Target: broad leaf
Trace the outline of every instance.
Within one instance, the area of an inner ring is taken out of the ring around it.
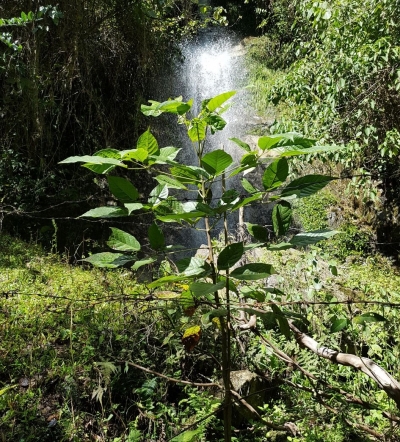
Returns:
[[[373,312],[368,312],[370,313],[365,313],[361,315],[353,317],[353,322],[357,324],[364,325],[365,323],[382,322],[387,321],[387,319],[381,315],[377,313]]]
[[[272,216],[274,231],[277,236],[281,236],[285,234],[288,230],[290,226],[292,217],[292,211],[290,203],[286,202],[287,201],[283,201],[275,205],[273,209]]]
[[[243,187],[248,193],[252,194],[258,192],[259,190],[254,187],[247,179],[243,178],[241,181]]]
[[[258,193],[253,195],[249,197],[243,199],[234,204],[232,208],[232,211],[238,210],[239,208],[244,206],[250,203],[251,202],[256,201],[262,198],[263,194],[260,192]]]
[[[329,238],[341,232],[337,231],[329,230],[325,229],[321,229],[323,230],[319,230],[301,233],[294,236],[289,242],[291,244],[298,247],[305,247],[314,244],[318,242]]]
[[[119,160],[115,158],[96,156],[97,155],[92,156],[86,155],[84,156],[75,156],[69,157],[58,163],[61,164],[65,164],[81,162],[96,165],[113,165],[122,167],[126,168],[127,166]]]
[[[159,149],[157,141],[155,137],[151,134],[150,130],[148,130],[142,134],[139,138],[137,144],[137,148],[139,149],[143,149],[148,152],[149,156],[155,154],[159,152]]]
[[[129,211],[124,208],[116,207],[110,207],[106,206],[104,207],[100,207],[93,209],[90,210],[82,215],[80,215],[80,218],[84,217],[95,218],[111,218],[128,216],[128,212]]]
[[[245,224],[247,228],[247,229],[252,236],[259,241],[266,242],[268,239],[268,230],[264,227],[259,225],[253,224],[246,222]]]
[[[151,248],[155,250],[160,250],[165,248],[165,238],[163,233],[159,226],[155,223],[153,222],[151,226],[149,227],[148,232],[149,240]]]
[[[171,439],[169,440],[172,442],[194,442],[203,434],[204,430],[202,427],[201,427],[194,430],[187,430]],[[191,419],[195,420],[196,418],[194,415]]]
[[[131,203],[136,201],[139,196],[139,194],[135,186],[128,180],[124,178],[115,176],[108,176],[107,178],[109,186],[111,192],[120,202],[125,203]]]
[[[302,198],[307,197],[314,194],[326,186],[330,182],[337,178],[328,176],[321,175],[310,175],[297,179],[293,181],[284,188],[281,194],[281,197],[286,197],[294,195],[298,198]]]
[[[207,124],[206,120],[198,118],[193,118],[190,123],[190,124],[188,128],[188,135],[192,142],[198,142],[204,140],[206,136]]]
[[[82,165],[84,166],[83,167],[87,168],[95,173],[102,174],[104,174],[110,171],[115,168],[115,165],[103,164],[94,164],[86,163]],[[105,158],[112,158],[120,160],[121,156],[120,151],[111,148],[107,148],[99,151],[94,154],[94,156],[99,156]]]
[[[272,274],[275,273],[271,265],[267,264],[257,263],[250,263],[252,264],[247,264],[234,270],[231,274],[231,277],[241,280],[257,280],[267,278]]]
[[[150,288],[156,288],[160,286],[163,286],[169,283],[180,281],[182,281],[182,275],[176,276],[178,275],[169,275],[171,276],[167,276],[157,279],[159,280],[154,281],[147,286]]]
[[[152,155],[151,158],[154,162],[156,164],[165,164],[169,161],[173,161],[181,149],[175,147],[169,146],[170,147],[165,147],[160,149],[158,155]]]
[[[212,294],[219,290],[225,288],[226,283],[225,281],[221,281],[216,284],[207,283],[201,282],[195,282],[190,285],[189,288],[195,296],[200,298],[209,294]]]
[[[230,91],[221,94],[209,100],[206,106],[209,111],[212,112],[216,110],[218,108],[229,99],[236,94],[236,91]]]
[[[159,184],[150,192],[150,197],[148,200],[149,203],[155,205],[160,203],[168,198],[168,194],[169,194],[167,185]]]
[[[191,102],[186,103],[182,102],[180,97],[174,100],[168,100],[161,103],[156,101],[150,100],[151,105],[141,105],[141,111],[144,115],[149,116],[153,116],[155,117],[159,115],[164,112],[181,115],[185,114],[191,107]]]
[[[258,141],[259,147],[263,150],[269,150],[275,147],[288,146],[295,146],[302,149],[306,149],[310,148],[315,145],[315,140],[305,138],[303,135],[296,133],[292,132],[292,133],[279,134],[262,137]]]
[[[125,252],[134,252],[139,251],[141,247],[139,242],[136,239],[136,238],[128,233],[121,230],[117,228],[111,228],[112,233],[107,243],[108,246],[114,250]]]
[[[223,130],[227,123],[223,118],[218,115],[212,115],[207,118],[207,122],[210,127],[212,134],[216,133],[215,132]]]
[[[164,175],[159,175],[154,178],[162,185],[167,185],[169,189],[170,188],[181,189],[186,190],[187,188],[186,186],[176,179],[170,176]]]
[[[151,264],[157,260],[153,258],[149,258],[145,259],[136,261],[132,267],[130,268],[134,271],[137,271],[140,267]]]
[[[346,328],[350,323],[350,321],[346,318],[338,318],[340,319],[336,319],[332,322],[330,330],[330,333],[335,333],[340,331]]]
[[[233,137],[228,139],[232,141],[240,147],[247,152],[251,152],[251,147],[246,143],[237,138]]]
[[[90,263],[96,267],[109,268],[116,268],[124,265],[129,262],[134,261],[135,257],[126,255],[119,253],[103,252],[101,253],[94,254],[88,257],[80,260]]]
[[[196,257],[190,258],[185,258],[181,260],[176,263],[179,272],[185,276],[191,277],[194,276],[205,276],[211,272],[211,268],[209,264],[204,260],[200,258]]]
[[[219,270],[227,270],[235,264],[242,258],[244,251],[243,242],[234,243],[229,245],[222,250],[218,257],[217,266]]]
[[[144,207],[143,204],[139,203],[125,203],[124,205],[125,207],[128,211],[128,215],[129,215],[134,211],[142,209]]]
[[[263,175],[262,182],[265,190],[270,191],[282,185],[286,179],[289,173],[289,167],[286,158],[281,158],[271,163],[265,171]]]
[[[142,148],[137,148],[139,149],[133,149],[125,151],[120,152],[124,155],[122,157],[124,161],[135,161],[140,162],[142,163],[146,161],[149,155],[149,153],[146,149]]]
[[[270,155],[274,157],[278,156],[283,157],[290,157],[295,156],[308,155],[322,153],[331,153],[346,149],[346,146],[321,146],[313,146],[307,149],[296,146],[284,146],[275,148],[270,151]]]
[[[220,149],[218,149],[206,154],[202,159],[201,163],[207,172],[212,175],[217,175],[221,173],[228,167],[232,164],[233,160],[231,156],[227,153]]]

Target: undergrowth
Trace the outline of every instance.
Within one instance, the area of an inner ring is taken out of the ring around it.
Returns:
[[[191,320],[180,315],[178,306],[166,299],[165,308],[153,306],[149,295],[125,268],[118,272],[72,266],[56,255],[48,255],[35,245],[30,245],[2,234],[0,244],[3,253],[0,257],[0,328],[2,339],[0,345],[0,440],[37,441],[168,441],[181,429],[194,429],[193,441],[219,440],[222,432],[217,419],[220,400],[215,391],[167,382],[150,373],[146,374],[125,362],[132,361],[168,376],[200,382],[209,382],[219,375],[212,354],[219,351],[214,327],[208,329],[194,352],[186,354],[180,341],[181,327]],[[277,253],[266,252],[256,260],[272,263],[280,276],[269,282],[287,294],[281,302],[298,303],[289,308],[307,315],[310,333],[324,345],[374,358],[394,374],[399,372],[399,317],[397,308],[356,303],[361,301],[400,302],[400,277],[388,260],[377,255],[354,262],[337,263],[315,247],[307,251],[290,250]],[[274,324],[258,320],[258,329],[297,362],[323,381],[370,401],[372,409],[361,412],[358,408],[343,402],[336,392],[329,401],[331,408],[311,400],[313,385],[250,335],[242,335],[247,353],[234,352],[235,369],[259,367],[268,377],[267,392],[258,408],[259,414],[269,421],[294,421],[302,435],[290,437],[265,427],[261,421],[238,430],[235,436],[237,441],[332,441],[365,440],[343,420],[350,416],[380,431],[389,431],[380,411],[392,411],[393,406],[384,395],[360,373],[354,373],[348,368],[325,363],[281,335]],[[385,318],[385,322],[358,324],[352,322],[356,316],[369,311],[376,311]],[[335,318],[348,318],[349,326],[335,333],[330,331]],[[331,305],[312,305],[313,301],[342,303]],[[342,414],[334,414],[335,404],[342,404]],[[179,323],[171,329],[171,318]]]

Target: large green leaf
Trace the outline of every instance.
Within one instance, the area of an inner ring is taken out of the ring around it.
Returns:
[[[145,162],[149,156],[149,152],[146,149],[142,148],[137,148],[139,149],[134,149],[123,151],[120,153],[123,154],[123,160],[126,161],[140,162],[141,163]]]
[[[159,149],[157,140],[156,139],[151,133],[149,129],[147,131],[142,134],[139,138],[137,142],[137,149],[143,149],[147,151],[149,155],[151,155],[159,153]]]
[[[164,286],[166,284],[175,282],[180,281],[181,283],[182,279],[182,275],[170,275],[158,279],[149,284],[148,285],[149,288],[155,288],[160,286]]]
[[[214,293],[219,290],[223,289],[225,287],[226,283],[225,281],[221,281],[216,284],[207,283],[203,282],[195,282],[190,285],[189,288],[193,293],[196,297],[201,297]]]
[[[133,271],[137,271],[140,267],[151,264],[157,260],[153,258],[147,258],[145,259],[136,261],[132,266],[131,268]]]
[[[282,185],[286,179],[289,173],[289,167],[286,158],[281,158],[271,163],[265,171],[262,180],[265,191],[270,191]]]
[[[112,232],[107,244],[111,249],[123,252],[134,252],[139,251],[141,247],[139,242],[136,239],[136,238],[128,233],[121,230],[117,228],[111,228]]]
[[[159,175],[155,177],[154,178],[162,185],[167,185],[169,189],[170,188],[181,189],[185,190],[188,188],[178,180],[170,176],[166,175]]]
[[[125,207],[128,211],[128,215],[129,215],[134,211],[142,209],[144,207],[143,204],[139,203],[125,203],[124,205]]]
[[[231,209],[233,211],[237,210],[241,207],[245,206],[254,201],[256,201],[262,198],[263,194],[260,192],[248,197],[243,199],[234,204]]]
[[[223,118],[218,115],[211,115],[207,118],[207,122],[210,127],[212,134],[216,133],[215,132],[223,130],[227,123]]]
[[[191,107],[190,101],[186,103],[176,99],[174,100],[169,100],[164,102],[159,105],[158,109],[164,112],[172,113],[173,114],[182,115],[189,111]]]
[[[217,266],[219,270],[227,270],[235,264],[242,258],[244,251],[243,242],[234,243],[229,245],[222,250],[218,257]]]
[[[209,111],[212,112],[216,110],[218,108],[229,99],[236,94],[236,91],[228,91],[230,92],[226,92],[214,97],[208,101],[206,106]]]
[[[257,143],[260,149],[263,150],[268,150],[278,145],[279,141],[280,141],[285,138],[285,134],[275,134],[277,135],[264,136],[259,138]]]
[[[329,238],[341,232],[338,231],[323,229],[322,230],[318,230],[307,232],[301,233],[294,236],[289,242],[293,245],[299,247],[305,247],[314,244],[318,242]]]
[[[294,195],[298,198],[302,198],[307,197],[314,194],[326,186],[331,181],[337,178],[328,176],[320,175],[308,175],[294,180],[283,189],[280,197],[286,197]]]
[[[92,209],[85,213],[79,216],[81,217],[98,218],[111,218],[128,216],[128,212],[129,211],[124,208],[116,207],[110,207],[106,206],[104,207],[100,207],[93,209]]]
[[[204,140],[206,136],[207,124],[206,120],[199,118],[193,118],[190,123],[189,127],[188,128],[188,135],[192,142],[198,142]]]
[[[273,268],[270,264],[256,263],[250,263],[252,264],[247,264],[234,270],[231,274],[231,277],[241,280],[257,280],[267,278],[272,274],[275,273]]]
[[[93,156],[85,155],[83,156],[75,156],[69,157],[58,163],[61,164],[65,164],[81,162],[95,165],[113,165],[122,167],[126,168],[127,166],[119,160],[115,158],[97,156],[95,155]]]
[[[200,436],[204,433],[204,429],[201,427],[194,430],[187,430],[170,440],[172,442],[194,442],[198,440]],[[196,419],[195,415],[194,417],[193,415],[193,419]]]
[[[163,233],[161,229],[154,221],[150,227],[149,226],[148,233],[150,245],[154,250],[160,250],[165,248],[165,238]]]
[[[172,167],[170,171],[174,178],[186,184],[198,184],[203,176],[206,180],[210,178],[210,176],[207,171],[200,167],[194,166],[188,166],[180,165]]]
[[[268,239],[268,231],[265,227],[258,225],[246,222],[245,224],[247,228],[247,229],[252,236],[259,241],[266,242]]]
[[[168,198],[168,194],[169,194],[168,190],[168,186],[165,184],[158,184],[150,193],[150,197],[148,200],[149,203],[155,205],[160,203]]]
[[[315,145],[315,140],[305,138],[303,135],[294,132],[292,133],[276,134],[263,137],[260,137],[258,141],[258,146],[263,150],[269,150],[276,147],[289,146],[295,146],[301,149],[306,149],[310,148]]]
[[[282,201],[274,206],[272,216],[274,231],[277,236],[281,236],[285,234],[288,230],[290,226],[292,217],[292,211],[290,203],[286,202],[287,201]]]
[[[116,268],[124,265],[129,262],[134,261],[135,258],[132,256],[126,255],[119,253],[105,252],[94,254],[88,257],[81,260],[90,263],[96,267],[109,268]]]
[[[252,185],[247,179],[243,178],[241,181],[243,187],[248,193],[252,194],[258,192],[259,190]]]
[[[381,315],[377,313],[373,312],[368,312],[370,313],[365,313],[361,315],[353,317],[353,322],[357,324],[364,325],[365,323],[378,322],[382,322],[387,321],[387,319]]]
[[[168,100],[161,103],[153,100],[149,100],[150,105],[141,105],[141,111],[144,115],[149,116],[154,116],[154,117],[158,116],[162,113],[165,112],[174,114],[181,115],[185,114],[191,107],[191,101],[186,103],[182,101],[180,96],[174,100]]]
[[[277,155],[281,157],[290,157],[295,156],[308,155],[322,153],[331,153],[339,151],[345,149],[345,146],[321,146],[313,146],[309,148],[304,148],[297,146],[284,146],[275,148],[270,151],[270,155],[276,157]]]
[[[228,139],[232,141],[240,147],[247,152],[251,152],[251,147],[246,143],[237,138],[233,137]]]
[[[149,158],[155,163],[153,164],[165,164],[174,160],[177,155],[181,149],[171,146],[167,147],[165,147],[160,149],[158,155],[153,155]]]
[[[330,329],[330,333],[335,333],[347,328],[350,323],[350,321],[346,318],[341,318],[337,319],[335,318],[332,323]]]
[[[209,264],[204,260],[200,258],[196,257],[192,257],[190,258],[185,258],[181,260],[176,263],[178,269],[181,274],[188,277],[197,276],[205,276],[211,272],[211,268]]]
[[[139,193],[134,185],[128,180],[124,178],[115,176],[108,176],[107,178],[109,186],[111,192],[120,202],[125,203],[131,203],[136,201],[139,196]]]
[[[103,164],[94,164],[86,163],[82,165],[84,166],[83,167],[87,168],[95,173],[102,174],[104,174],[110,171],[115,168],[115,165]],[[111,148],[107,148],[99,151],[94,154],[94,156],[99,156],[105,158],[112,158],[120,160],[121,156],[120,151]]]
[[[218,149],[208,153],[202,158],[201,163],[207,172],[212,175],[217,175],[221,173],[228,167],[232,164],[233,160],[231,156],[227,153],[220,149]]]

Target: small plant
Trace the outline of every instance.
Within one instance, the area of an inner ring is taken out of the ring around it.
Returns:
[[[322,175],[310,175],[295,179],[286,184],[289,173],[289,157],[335,151],[337,147],[317,146],[315,142],[296,133],[278,134],[262,137],[258,141],[258,148],[253,151],[247,143],[235,138],[230,140],[245,152],[237,165],[223,148],[205,153],[205,143],[207,136],[223,129],[227,123],[221,116],[227,108],[226,102],[236,94],[234,90],[203,101],[199,115],[191,116],[192,100],[184,102],[181,97],[163,102],[150,101],[150,105],[141,106],[144,115],[156,117],[164,113],[174,114],[185,127],[192,144],[196,163],[188,165],[175,160],[180,149],[173,147],[160,148],[156,139],[148,129],[139,139],[136,148],[122,151],[111,149],[102,150],[91,156],[78,156],[67,158],[62,164],[80,162],[95,173],[106,175],[110,191],[119,202],[119,206],[95,208],[85,213],[81,217],[98,218],[126,217],[139,212],[151,212],[155,218],[148,230],[148,246],[143,247],[133,235],[114,227],[107,245],[113,250],[95,254],[83,260],[99,267],[114,268],[131,264],[134,271],[145,265],[157,262],[160,258],[169,260],[175,272],[149,283],[148,288],[153,296],[165,296],[166,291],[181,283],[180,291],[169,291],[171,297],[179,299],[184,313],[189,319],[181,341],[189,353],[201,339],[202,329],[215,321],[221,336],[221,361],[224,397],[224,423],[225,441],[232,441],[232,395],[230,375],[232,364],[232,330],[240,310],[251,313],[251,308],[241,309],[238,303],[239,298],[261,301],[265,300],[266,294],[255,289],[252,282],[266,279],[275,272],[271,264],[256,263],[242,264],[246,251],[256,247],[277,250],[308,246],[337,233],[326,229],[297,234],[284,243],[269,244],[267,228],[247,223],[248,231],[257,242],[250,244],[233,241],[228,232],[228,219],[230,215],[251,204],[273,202],[273,227],[277,236],[286,235],[292,220],[292,201],[312,195],[322,189],[335,178]],[[178,260],[170,258],[178,247],[166,243],[162,227],[163,223],[175,223],[193,229],[204,229],[207,241],[207,257],[193,256]],[[118,168],[122,171],[143,170],[153,173],[157,184],[146,199],[141,199],[139,191],[128,179],[112,173]],[[228,187],[228,179],[262,168],[262,188],[258,188],[246,178],[241,179],[243,190],[239,191]],[[274,306],[271,319],[275,320],[285,335],[289,332],[288,321],[279,308]],[[213,227],[223,222],[223,245],[216,249],[212,234]],[[200,317],[195,314],[199,306],[209,310]],[[138,258],[138,252],[146,254],[144,258]],[[187,201],[187,191],[193,196]]]

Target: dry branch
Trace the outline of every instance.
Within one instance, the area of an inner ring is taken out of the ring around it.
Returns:
[[[380,388],[384,390],[390,398],[394,400],[398,408],[400,409],[400,383],[381,367],[371,360],[371,359],[337,351],[331,349],[320,345],[317,341],[302,332],[289,321],[289,326],[295,335],[297,342],[317,355],[339,365],[349,366],[364,373],[378,384]]]

